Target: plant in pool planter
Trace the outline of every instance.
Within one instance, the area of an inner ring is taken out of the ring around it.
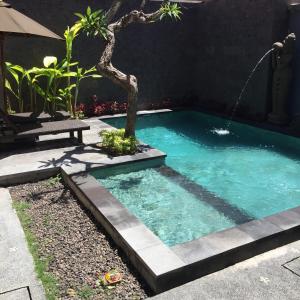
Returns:
[[[144,8],[149,1],[147,0],[141,0],[137,9],[133,10],[118,18],[116,17],[121,7],[129,1],[119,0],[114,0],[107,11],[100,10],[93,12],[90,7],[88,7],[85,14],[75,14],[80,18],[76,24],[89,36],[102,38],[104,42],[104,50],[97,65],[97,69],[99,73],[124,89],[127,93],[127,118],[125,134],[126,137],[135,136],[135,129],[137,105],[138,86],[137,79],[134,75],[129,75],[122,72],[113,66],[112,61],[112,57],[114,52],[116,41],[116,34],[127,27],[129,25],[133,23],[151,24],[159,21],[167,17],[177,20],[180,19],[181,10],[178,4],[163,0],[159,9],[151,13],[145,13]]]
[[[125,136],[125,129],[118,129],[116,130],[104,130],[99,133],[102,139],[102,148],[110,154],[115,155],[124,155],[135,154],[137,151],[137,146],[138,142],[135,137],[132,136],[128,137]]]

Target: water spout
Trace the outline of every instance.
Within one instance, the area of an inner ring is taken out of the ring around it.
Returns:
[[[219,128],[221,129],[213,129],[212,132],[217,134],[220,135],[226,135],[230,134],[230,130],[229,129],[230,127],[234,116],[240,103],[245,92],[251,80],[257,69],[268,55],[275,50],[272,48],[265,53],[261,59],[260,59],[252,70],[242,89],[240,94],[234,106],[230,117],[225,129]]]

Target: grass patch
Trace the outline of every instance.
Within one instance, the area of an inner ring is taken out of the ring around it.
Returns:
[[[95,290],[91,287],[86,285],[84,286],[77,292],[78,296],[82,299],[89,299],[93,296],[95,295]]]
[[[37,276],[41,281],[42,283],[48,300],[54,300],[58,298],[58,294],[57,281],[55,277],[47,271],[49,262],[51,258],[49,257],[44,257],[44,258],[39,255],[38,245],[38,241],[34,235],[31,231],[30,227],[32,220],[28,213],[28,209],[30,209],[30,204],[26,202],[22,201],[13,201],[13,206],[16,211],[23,228],[29,249],[33,257],[35,265],[35,269]]]

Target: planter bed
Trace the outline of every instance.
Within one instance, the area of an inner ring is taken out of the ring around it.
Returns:
[[[26,204],[26,214],[30,220],[29,225],[29,230],[35,238],[40,259],[48,262],[48,267],[46,271],[53,275],[57,282],[57,289],[55,298],[68,299],[145,299],[149,292],[148,288],[130,265],[125,256],[119,252],[112,240],[106,234],[103,228],[99,226],[90,213],[86,211],[72,194],[68,188],[63,185],[59,179],[55,177],[44,181],[10,187],[10,192],[15,205]],[[115,268],[123,274],[123,280],[112,289],[100,287],[95,287],[98,273],[102,274]]]

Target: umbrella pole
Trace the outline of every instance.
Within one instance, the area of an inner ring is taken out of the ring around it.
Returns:
[[[7,112],[6,101],[5,81],[5,69],[4,50],[4,34],[0,34],[0,115],[6,123],[8,125],[13,129],[17,131],[15,124],[11,122],[6,112]]]
[[[4,49],[4,34],[1,34],[0,32],[0,85],[1,83],[0,92],[1,90],[0,98],[3,98],[1,99],[0,100],[0,108],[5,112],[7,111],[6,100],[5,81],[5,68]]]

